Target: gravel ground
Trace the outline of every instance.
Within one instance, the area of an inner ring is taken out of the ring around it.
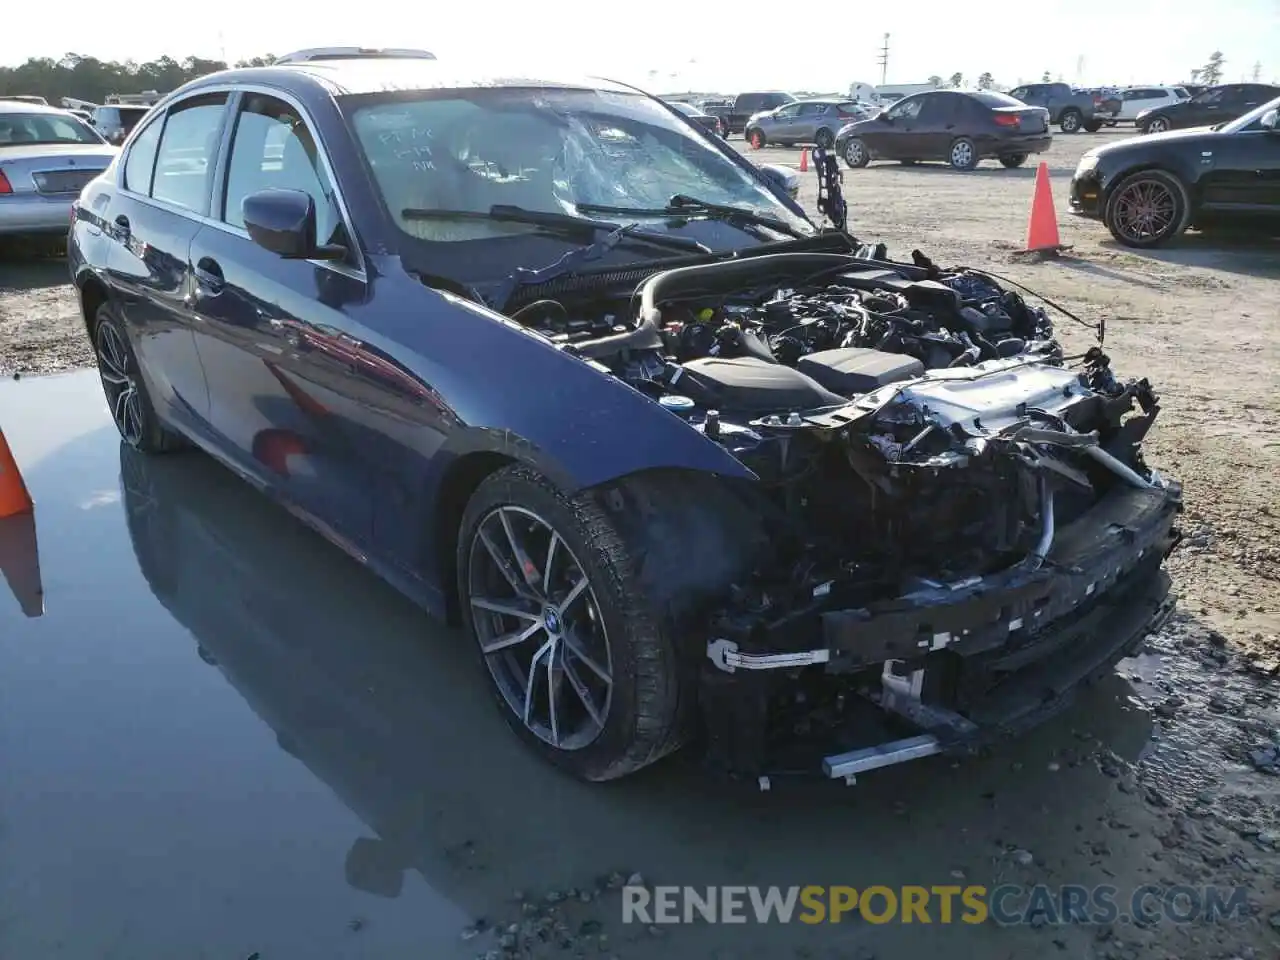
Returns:
[[[1005,754],[965,764],[960,778],[938,765],[925,774],[884,775],[886,784],[952,793],[912,816],[903,802],[900,839],[876,846],[889,878],[919,869],[981,882],[1111,883],[1125,890],[1143,883],[1245,886],[1251,890],[1252,917],[1243,922],[1011,931],[1000,956],[1066,955],[1109,959],[1275,957],[1280,944],[1280,718],[1277,697],[1280,669],[1280,439],[1280,372],[1275,325],[1280,314],[1280,259],[1275,246],[1191,234],[1170,250],[1141,254],[1115,245],[1100,224],[1064,217],[1060,229],[1072,251],[1057,260],[1031,263],[1020,257],[1035,168],[1007,171],[990,163],[962,175],[939,166],[879,164],[843,175],[852,232],[864,240],[883,240],[903,260],[917,247],[943,265],[970,264],[1008,276],[1061,303],[1089,322],[1107,318],[1107,348],[1120,375],[1147,375],[1163,398],[1164,410],[1148,444],[1149,459],[1186,484],[1186,543],[1169,563],[1184,604],[1173,623],[1122,669],[1111,697],[1132,698],[1151,712],[1138,743],[1118,743],[1099,702]],[[0,260],[0,372],[39,375],[86,366],[91,358],[61,260]],[[575,930],[597,928],[573,886],[598,889],[587,874],[550,891],[528,891],[539,906],[512,904],[509,917],[491,916],[502,936],[524,941],[527,927],[550,924],[572,904]],[[867,942],[819,954],[768,935],[732,956],[867,957],[945,940],[875,930]],[[1057,137],[1048,159],[1057,206],[1063,209],[1070,172],[1086,148],[1126,133]],[[680,928],[661,949],[671,956],[712,956],[721,940],[697,928]],[[797,164],[798,150],[746,151],[757,161]],[[1070,349],[1087,345],[1088,333],[1065,323],[1060,329]],[[816,183],[808,174],[801,198],[812,209]],[[785,883],[791,879],[756,875],[736,882]],[[893,787],[869,788],[888,802]],[[995,956],[988,941],[973,956]],[[658,882],[697,882],[669,875]]]

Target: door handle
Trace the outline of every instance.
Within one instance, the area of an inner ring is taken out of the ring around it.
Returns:
[[[222,270],[216,261],[209,257],[203,257],[196,264],[193,272],[197,283],[211,296],[220,293],[225,283],[225,279]]]

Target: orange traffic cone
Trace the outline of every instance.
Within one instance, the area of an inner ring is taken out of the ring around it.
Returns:
[[[0,431],[0,570],[17,599],[22,610],[29,617],[40,617],[44,611],[33,505],[32,500],[2,431]]]
[[[27,489],[2,431],[0,429],[0,518],[12,516],[20,513],[29,512],[33,509],[33,502]]]
[[[1034,193],[1027,231],[1026,252],[1057,252],[1063,249],[1060,239],[1055,209],[1052,196],[1047,163],[1042,161],[1038,166]]]
[[[801,155],[799,167],[799,172],[807,172],[809,168],[809,152],[808,148],[804,148]]]
[[[23,613],[30,618],[40,617],[44,612],[43,593],[34,512],[28,511],[0,519],[0,571],[16,598]]]

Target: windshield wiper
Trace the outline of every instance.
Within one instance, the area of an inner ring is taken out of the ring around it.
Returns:
[[[765,227],[799,239],[806,239],[807,235],[779,219],[744,208],[728,205],[712,203],[683,194],[673,195],[665,208],[633,208],[585,203],[576,205],[577,209],[589,212],[622,215],[649,216],[698,216]]]
[[[697,240],[642,230],[637,223],[621,224],[547,211],[531,210],[512,205],[493,205],[487,212],[431,208],[404,208],[400,215],[406,219],[430,219],[492,221],[524,223],[562,232],[590,233],[605,232],[618,235],[619,241],[625,238],[667,248],[712,254],[714,250]]]

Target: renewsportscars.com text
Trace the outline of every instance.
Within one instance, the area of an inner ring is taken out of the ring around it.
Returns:
[[[1110,924],[1129,921],[1187,923],[1236,919],[1248,914],[1247,888],[1144,885],[1129,891],[1106,885],[1023,886],[1010,884],[990,888],[981,885],[887,886],[796,886],[788,887],[726,886],[701,888],[677,886],[627,886],[622,889],[622,922],[647,924],[712,923],[784,923],[824,924],[856,919],[873,924],[900,923],[947,924]]]

